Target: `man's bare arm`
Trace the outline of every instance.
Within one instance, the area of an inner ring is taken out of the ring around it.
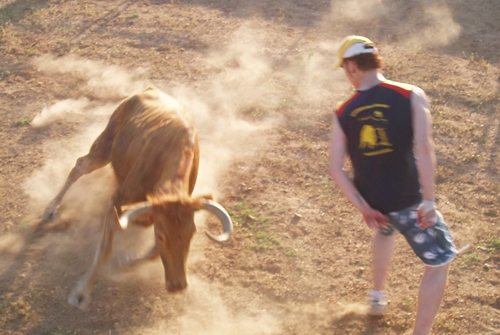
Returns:
[[[437,222],[437,216],[435,204],[434,184],[435,178],[435,170],[436,162],[432,138],[431,125],[431,119],[428,101],[424,91],[415,86],[411,97],[413,121],[414,141],[414,145],[416,156],[418,172],[424,200],[418,211],[418,221],[422,229],[426,228],[433,225]]]
[[[373,209],[366,201],[358,191],[349,177],[343,169],[344,161],[346,157],[346,140],[345,135],[339,124],[337,117],[334,115],[334,122],[332,132],[330,147],[330,153],[329,172],[331,176],[335,181],[342,192],[347,198],[361,213],[365,221],[369,227],[378,227],[385,226],[386,220],[385,216],[378,211]]]

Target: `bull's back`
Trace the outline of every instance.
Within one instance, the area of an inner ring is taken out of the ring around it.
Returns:
[[[115,113],[122,113],[115,118],[119,121],[113,143],[111,157],[111,162],[124,196],[129,201],[137,201],[144,200],[145,195],[153,192],[162,179],[175,178],[179,164],[185,148],[193,148],[195,144],[195,131],[190,119],[182,106],[174,99],[154,87],[148,87],[146,90],[127,99],[118,107]]]

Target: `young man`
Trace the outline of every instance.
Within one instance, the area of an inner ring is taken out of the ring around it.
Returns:
[[[369,294],[370,315],[382,315],[387,305],[387,294],[383,289],[394,245],[394,231],[400,232],[416,254],[426,266],[420,286],[418,297],[418,306],[413,335],[429,334],[443,296],[446,284],[449,264],[457,252],[451,236],[442,216],[436,209],[434,191],[435,158],[431,136],[431,122],[427,98],[423,90],[415,86],[386,80],[381,73],[382,62],[377,49],[368,38],[360,36],[348,36],[341,43],[336,68],[342,67],[347,78],[357,91],[337,108],[334,119],[330,152],[330,174],[349,201],[360,211],[366,224],[375,231],[372,243],[374,284]],[[346,155],[351,159],[354,175],[353,181],[342,168]]]

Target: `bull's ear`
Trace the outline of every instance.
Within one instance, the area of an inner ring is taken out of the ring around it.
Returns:
[[[191,199],[191,205],[193,210],[196,211],[200,210],[205,208],[205,204],[207,200],[211,200],[213,199],[213,195],[211,194],[207,195],[204,195],[194,198]]]
[[[128,228],[129,223],[135,219],[145,215],[151,215],[152,211],[152,206],[150,202],[146,201],[146,202],[137,203],[130,206],[126,209],[119,219],[120,226],[124,229]],[[122,205],[122,211],[124,208]]]
[[[120,221],[119,222],[121,214],[115,205],[114,209],[115,215],[113,219],[114,219],[115,225],[120,226],[121,226]]]
[[[203,209],[204,207],[205,199],[202,197],[198,197],[196,198],[192,198],[191,204],[190,204],[193,211],[197,211]]]

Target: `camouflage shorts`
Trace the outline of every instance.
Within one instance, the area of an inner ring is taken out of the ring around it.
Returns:
[[[449,230],[444,221],[443,217],[440,212],[437,212],[438,216],[438,221],[436,225],[422,230],[417,223],[417,210],[419,203],[406,209],[396,212],[392,212],[388,214],[389,221],[386,228],[379,229],[380,233],[387,236],[392,235],[395,231],[399,231],[404,237],[415,253],[427,266],[441,266],[447,264],[454,258],[457,253],[453,240]]]

